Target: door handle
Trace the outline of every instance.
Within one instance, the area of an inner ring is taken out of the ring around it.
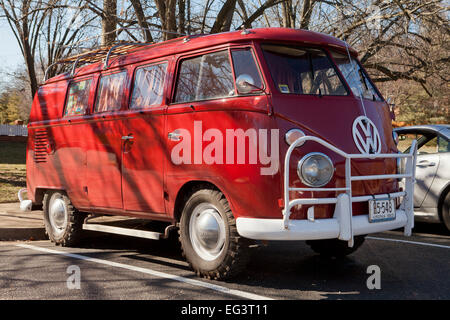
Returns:
[[[427,160],[423,160],[419,162],[418,161],[417,166],[422,167],[431,167],[436,165],[436,163],[435,162],[431,162]]]
[[[122,136],[122,138],[121,139],[126,141],[127,140],[131,140],[135,138],[131,135],[127,135],[129,136]]]

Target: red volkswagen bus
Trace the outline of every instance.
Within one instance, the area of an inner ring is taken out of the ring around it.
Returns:
[[[248,258],[247,250],[254,240],[306,240],[315,252],[330,256],[342,256],[354,252],[363,242],[366,234],[400,228],[409,236],[413,225],[413,187],[415,147],[407,154],[399,154],[392,130],[390,108],[357,59],[357,53],[344,42],[333,37],[314,32],[281,28],[265,28],[206,35],[188,36],[156,44],[122,44],[77,56],[60,62],[69,65],[70,71],[46,80],[36,94],[31,110],[27,151],[27,192],[32,203],[43,205],[46,231],[53,242],[65,246],[74,245],[84,229],[117,233],[155,239],[166,237],[170,229],[178,229],[184,256],[198,275],[218,279],[230,277],[243,269]],[[99,225],[86,220],[93,215],[114,215],[162,221],[167,227],[164,233]]]

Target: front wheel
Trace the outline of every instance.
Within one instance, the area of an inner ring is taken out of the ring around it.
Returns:
[[[323,256],[328,257],[332,257],[341,258],[353,253],[363,244],[365,239],[365,235],[360,236],[354,236],[354,243],[353,247],[348,247],[348,242],[337,239],[313,240],[309,240],[305,242],[311,247],[311,249],[315,252]]]
[[[220,191],[209,189],[200,189],[192,194],[185,204],[182,214],[180,224],[180,240],[183,254],[193,270],[200,276],[212,279],[225,279],[236,275],[244,269],[248,260],[248,251],[249,241],[238,234],[235,220],[230,209],[229,204],[224,195]]]

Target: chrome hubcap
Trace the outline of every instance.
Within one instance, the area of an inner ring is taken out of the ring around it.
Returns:
[[[193,247],[197,254],[203,259],[209,261],[216,259],[222,252],[225,244],[225,224],[217,208],[212,205],[207,203],[204,203],[197,206],[191,215],[189,228],[190,238]]]
[[[65,203],[61,198],[52,197],[49,207],[49,218],[52,228],[56,234],[60,234],[63,233],[66,228],[67,224],[67,211]]]

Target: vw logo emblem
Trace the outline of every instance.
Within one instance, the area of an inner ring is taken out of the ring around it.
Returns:
[[[379,133],[374,123],[370,119],[365,116],[360,116],[354,120],[352,132],[354,141],[359,151],[363,154],[376,154],[380,153],[381,149],[381,142]]]

